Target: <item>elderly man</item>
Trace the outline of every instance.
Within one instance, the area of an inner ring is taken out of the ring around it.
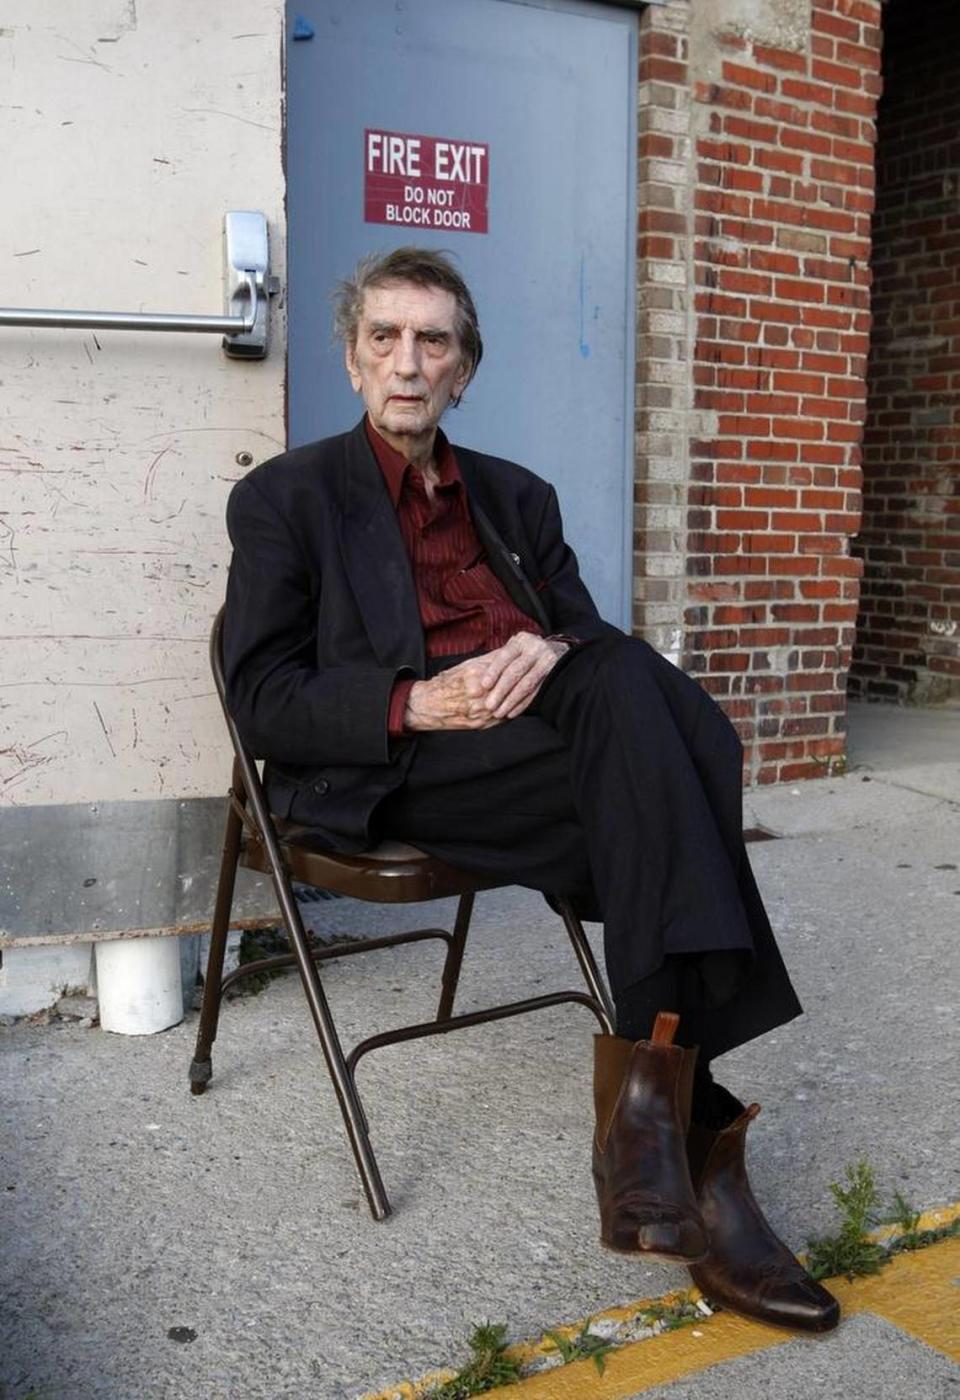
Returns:
[[[273,812],[309,826],[330,848],[355,852],[389,834],[456,864],[574,899],[589,917],[603,917],[607,969],[617,1012],[617,1035],[596,1037],[594,1170],[605,1246],[684,1262],[707,1295],[731,1308],[784,1326],[823,1331],[837,1324],[837,1302],[807,1276],[761,1216],[744,1172],[744,1135],[757,1107],[745,1108],[711,1079],[710,1059],[800,1013],[750,872],[741,835],[741,748],[731,725],[701,688],[646,645],[601,620],[564,540],[555,490],[523,467],[449,443],[437,425],[446,409],[460,400],[480,361],[482,348],[473,298],[450,260],[433,250],[405,248],[363,262],[338,293],[336,321],[351,382],[367,411],[353,431],[293,450],[254,469],[232,492],[227,520],[233,545],[224,639],[228,703],[249,746],[268,761],[265,777]]]

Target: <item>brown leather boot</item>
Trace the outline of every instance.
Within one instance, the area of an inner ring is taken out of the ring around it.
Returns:
[[[838,1301],[808,1274],[766,1221],[752,1192],[745,1166],[745,1134],[761,1107],[755,1103],[745,1108],[724,1090],[719,1090],[735,1115],[727,1127],[715,1131],[693,1125],[687,1138],[691,1169],[710,1243],[708,1257],[690,1269],[694,1281],[707,1298],[736,1313],[783,1328],[822,1332],[836,1327],[840,1314]]]
[[[672,1262],[692,1263],[706,1256],[708,1241],[690,1177],[685,1147],[696,1053],[672,1044],[679,1018],[672,1013],[658,1013],[651,1040],[634,1042],[610,1035],[596,1035],[594,1084],[596,1128],[593,1150],[593,1171],[601,1217],[601,1241],[606,1247],[623,1252],[652,1254]]]

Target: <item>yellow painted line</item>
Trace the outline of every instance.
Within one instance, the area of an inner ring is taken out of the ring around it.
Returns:
[[[752,1322],[729,1313],[719,1313],[701,1326],[695,1325],[624,1346],[607,1354],[605,1372],[600,1376],[592,1360],[579,1361],[490,1392],[502,1400],[622,1400],[721,1363],[793,1341],[817,1344],[813,1338]],[[877,1277],[849,1282],[844,1279],[829,1281],[829,1287],[840,1302],[844,1319],[863,1312],[877,1315],[960,1363],[960,1324],[958,1320],[958,1292],[953,1280],[960,1271],[960,1239],[950,1239],[911,1254],[898,1255]]]
[[[738,1318],[731,1314],[720,1314],[699,1326],[691,1326],[623,1346],[607,1354],[604,1371],[600,1375],[593,1360],[576,1361],[491,1392],[504,1400],[619,1400],[727,1360],[788,1341],[789,1334]]]
[[[852,1295],[850,1311],[871,1313],[884,1319],[960,1364],[960,1294],[956,1281],[960,1276],[960,1238],[954,1237],[915,1252],[898,1255],[880,1274],[848,1286]]]
[[[620,1400],[718,1364],[795,1340],[814,1346],[818,1339],[753,1322],[726,1311],[674,1331],[619,1346],[607,1354],[602,1375],[591,1358],[541,1372],[489,1393],[501,1400]],[[844,1319],[862,1313],[873,1313],[960,1364],[960,1295],[955,1281],[960,1277],[960,1238],[954,1237],[914,1252],[898,1254],[876,1276],[849,1281],[840,1277],[826,1282],[840,1302]],[[456,1373],[446,1368],[415,1381],[405,1380],[361,1400],[421,1400],[431,1388]],[[657,1304],[669,1306],[685,1296],[698,1298],[696,1289],[645,1300],[592,1315],[591,1321],[627,1321]],[[931,1229],[949,1224],[960,1215],[959,1203],[922,1214],[919,1229]],[[522,1363],[555,1348],[546,1336],[538,1342],[510,1346],[508,1355]],[[584,1326],[582,1321],[552,1329],[572,1337]],[[896,1233],[895,1226],[874,1232],[871,1238],[882,1239]]]

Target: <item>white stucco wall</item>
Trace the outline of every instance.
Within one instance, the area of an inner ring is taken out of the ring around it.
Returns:
[[[206,661],[206,636],[222,597],[228,551],[222,516],[229,487],[244,471],[238,453],[261,459],[283,448],[284,317],[275,298],[270,358],[250,364],[224,358],[218,336],[0,329],[0,580],[4,642],[0,664],[0,803],[35,804],[208,795],[224,791],[227,750]],[[0,204],[0,305],[221,313],[222,304],[221,221],[228,209],[262,209],[270,223],[273,269],[283,280],[282,0],[6,0],[0,13],[0,120],[4,195]]]

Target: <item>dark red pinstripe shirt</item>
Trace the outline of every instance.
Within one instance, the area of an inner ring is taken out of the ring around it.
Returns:
[[[467,497],[452,448],[443,433],[438,430],[434,452],[439,481],[429,500],[421,473],[379,435],[366,418],[365,423],[369,441],[390,493],[412,568],[428,658],[493,651],[520,630],[542,634],[542,628],[515,604],[488,565],[471,519]],[[403,712],[412,681],[398,681],[391,698],[388,726],[392,738],[403,734]]]

